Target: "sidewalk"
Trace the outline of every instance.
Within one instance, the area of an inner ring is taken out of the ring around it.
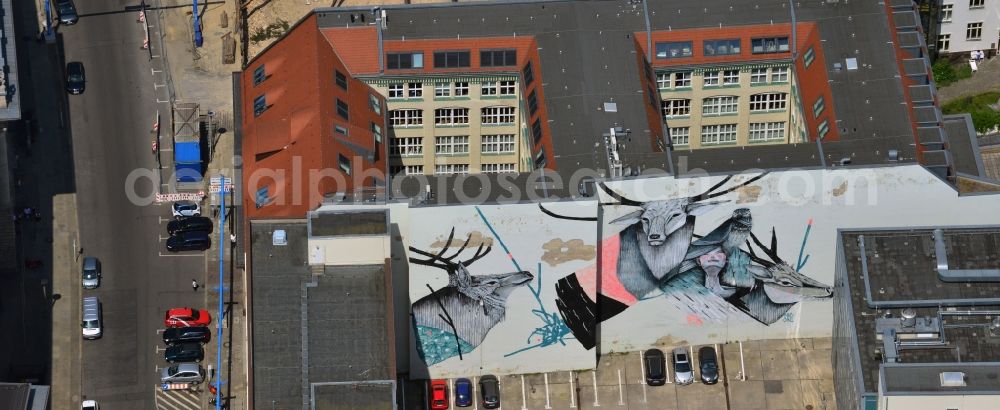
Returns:
[[[969,96],[983,93],[991,91],[1000,91],[1000,56],[996,56],[991,59],[985,60],[978,65],[978,71],[968,78],[957,81],[948,86],[939,88],[938,90],[941,106],[950,101],[963,96]]]

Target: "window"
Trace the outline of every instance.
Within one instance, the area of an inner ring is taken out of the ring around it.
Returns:
[[[720,79],[720,73],[717,71],[708,71],[703,73],[703,86],[715,86],[719,85]]]
[[[532,133],[533,139],[535,144],[538,144],[542,138],[543,135],[540,120],[536,119],[532,125]]]
[[[515,121],[515,107],[484,107],[481,112],[481,120],[482,124],[513,124]]]
[[[442,136],[435,138],[435,154],[467,154],[469,151],[469,136]]]
[[[423,174],[423,165],[397,165],[390,167],[390,175],[399,175],[401,174],[406,175],[419,175]]]
[[[673,128],[669,128],[669,132],[673,145],[678,146],[684,146],[689,145],[689,137],[690,127],[674,127]]]
[[[761,111],[782,110],[786,108],[787,98],[787,93],[762,93],[760,94],[755,94],[750,96],[750,108],[751,112]]]
[[[533,82],[533,71],[532,66],[529,60],[524,67],[522,71],[523,80],[525,84],[525,88]]]
[[[395,127],[422,126],[423,122],[423,110],[419,109],[398,109],[389,111],[390,124]]]
[[[829,130],[828,122],[829,121],[825,120],[823,122],[818,125],[817,129],[818,139],[823,139],[827,134]]]
[[[481,164],[481,171],[484,173],[509,173],[516,172],[514,163],[503,163],[499,164]]]
[[[451,83],[435,83],[435,97],[447,97],[451,95]]]
[[[403,137],[401,138],[390,138],[390,155],[397,156],[421,156],[423,153],[423,137]]]
[[[751,40],[752,50],[752,54],[779,53],[789,51],[789,44],[788,37],[772,37],[770,38],[755,38]]]
[[[813,62],[815,58],[814,50],[811,46],[803,55],[803,63],[805,68],[808,68]]]
[[[740,54],[740,39],[727,39],[725,40],[708,40],[704,41],[703,46],[704,48],[703,53],[705,56],[726,55]]]
[[[388,84],[388,98],[403,98],[405,94],[404,93],[404,85],[398,83],[394,84]]]
[[[528,101],[528,105],[529,111],[531,116],[534,116],[538,108],[537,96],[534,90],[529,94]]]
[[[751,70],[750,81],[751,85],[762,84],[766,84],[768,74],[767,69],[761,68]]]
[[[434,68],[465,68],[470,67],[470,51],[439,51],[434,53]]]
[[[381,108],[381,103],[378,97],[373,94],[369,94],[369,99],[372,110],[376,115],[381,116],[382,113]]]
[[[818,100],[814,103],[813,108],[814,118],[818,118],[825,108],[825,101],[823,96],[821,95]]]
[[[262,63],[262,65],[258,67],[254,70],[253,79],[253,85],[255,86],[263,82],[266,78],[265,67]]]
[[[347,103],[343,101],[338,98],[336,102],[338,115],[347,121],[349,118],[349,108]]]
[[[516,66],[516,50],[512,49],[507,49],[505,50],[484,50],[480,52],[480,67],[491,67]]]
[[[262,94],[254,99],[253,106],[254,115],[255,117],[259,116],[268,108],[266,102],[265,95]]]
[[[347,157],[342,154],[338,154],[339,158],[338,157],[338,162],[340,170],[344,172],[347,175],[351,175],[351,165],[350,161]]]
[[[266,205],[272,201],[269,195],[269,187],[265,186],[260,188],[256,191],[255,198],[255,202],[256,208],[260,208]]]
[[[346,136],[348,135],[348,130],[346,127],[334,124],[334,129],[335,127],[335,132]]]
[[[374,122],[371,122],[370,127],[371,131],[373,134],[374,140],[376,144],[380,144],[382,141],[383,132],[382,134],[382,127]]]
[[[543,146],[535,156],[534,161],[534,165],[535,169],[544,168],[547,163],[547,157]]]
[[[442,108],[435,110],[435,125],[453,125],[468,124],[469,120],[468,114],[469,108]]]
[[[711,97],[703,100],[702,113],[705,115],[716,115],[738,113],[738,97],[734,96],[721,96],[719,97]]]
[[[723,85],[734,85],[739,84],[739,70],[724,70],[723,73]]]
[[[749,142],[763,142],[784,140],[785,134],[785,122],[768,122],[764,123],[749,123]]]
[[[967,28],[966,36],[967,40],[980,40],[982,35],[982,31],[983,23],[981,22],[974,23],[968,23]]]
[[[486,96],[497,95],[499,91],[498,88],[498,84],[494,82],[481,83],[481,95]]]
[[[455,96],[468,96],[469,92],[469,82],[454,82],[454,92]]]
[[[658,74],[657,79],[658,89],[669,89],[671,84],[671,74],[667,73]]]
[[[678,72],[674,74],[674,87],[676,88],[691,87],[691,83],[692,73],[690,72]]]
[[[416,69],[423,68],[423,52],[406,52],[404,53],[388,53],[386,60],[387,69]]]
[[[656,58],[662,59],[665,58],[672,58],[691,57],[693,53],[692,41],[683,41],[681,42],[662,42],[656,43]]]
[[[469,164],[440,164],[435,166],[435,173],[443,175],[454,174],[469,174]]]
[[[662,114],[665,118],[690,115],[691,99],[668,99],[661,102]]]
[[[407,83],[407,96],[410,98],[418,98],[422,97],[422,93],[423,89],[422,83],[417,82],[413,83]]]
[[[788,67],[783,67],[781,68],[771,68],[771,83],[781,83],[788,82]]]
[[[481,153],[513,153],[515,146],[515,136],[512,134],[503,134],[501,135],[483,135],[481,142]]]
[[[948,22],[952,21],[953,4],[942,4],[940,11],[940,18],[941,22]]]
[[[950,47],[950,34],[940,34],[938,37],[937,46],[939,51],[948,51]]]
[[[981,8],[985,7],[985,1],[987,0],[969,0],[969,7],[970,9],[977,8]]]
[[[347,78],[346,75],[338,70],[335,70],[335,76],[336,84],[341,88],[346,91],[348,88]]]
[[[500,95],[514,95],[516,92],[516,81],[499,81],[500,88]]]
[[[701,139],[701,143],[704,145],[731,144],[736,142],[737,132],[737,124],[724,124],[722,125],[712,125],[702,126]]]

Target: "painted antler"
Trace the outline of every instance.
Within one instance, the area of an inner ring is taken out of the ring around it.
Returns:
[[[604,182],[601,182],[597,185],[603,190],[610,196],[614,199],[618,201],[621,205],[634,206],[639,206],[643,205],[643,202],[633,200],[625,197],[610,189]]]
[[[723,180],[709,188],[708,190],[696,196],[690,197],[692,202],[696,202],[717,197],[727,194],[756,181],[768,174],[768,172],[764,172],[739,184],[722,191],[713,193],[717,189],[729,181],[732,177],[732,175],[726,176]]]
[[[748,249],[752,260],[768,267],[776,264],[785,263],[777,254],[777,243],[775,230],[773,227],[770,247],[765,247],[757,237],[751,232],[750,235],[754,243],[764,251],[764,253],[772,260],[768,261],[756,256],[753,251],[753,247],[748,241]]]
[[[420,265],[435,267],[446,271],[451,276],[458,274],[461,276],[468,275],[464,268],[469,266],[476,261],[487,255],[491,250],[493,246],[488,246],[484,249],[485,243],[480,243],[474,255],[470,258],[463,261],[454,262],[454,259],[460,255],[467,247],[473,237],[469,235],[461,247],[450,256],[444,256],[454,239],[454,227],[453,227],[441,251],[435,254],[421,250],[409,245],[409,250],[423,256],[427,257],[428,259],[409,258],[410,262]]]

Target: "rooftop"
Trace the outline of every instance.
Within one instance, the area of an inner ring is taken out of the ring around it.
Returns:
[[[883,371],[885,383],[884,387],[887,394],[911,393],[948,392],[971,394],[978,392],[988,392],[995,395],[1000,388],[1000,363],[947,363],[943,364],[892,365],[884,367]],[[963,374],[962,385],[958,386],[942,386],[941,372],[955,372]]]

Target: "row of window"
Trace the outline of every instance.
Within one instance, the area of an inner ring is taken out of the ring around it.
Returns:
[[[471,66],[471,51],[457,50],[459,51],[433,51],[433,62],[434,68],[467,68]],[[386,68],[391,70],[400,69],[419,69],[424,68],[424,52],[395,52],[386,54]],[[516,66],[516,49],[503,49],[499,50],[480,50],[480,67],[499,67]]]
[[[481,135],[481,152],[485,154],[496,154],[515,153],[515,134],[500,134],[498,135]],[[435,140],[435,154],[449,155],[462,154],[469,154],[469,136],[437,136]],[[390,144],[390,155],[397,156],[423,156],[423,137],[400,137],[391,139]]]
[[[388,85],[388,98],[423,98],[424,85],[420,82],[409,82],[407,83],[396,83]],[[434,83],[434,93],[435,97],[461,97],[469,95],[470,87],[469,82],[446,82],[446,83]],[[485,82],[480,84],[481,95],[485,96],[500,95],[515,95],[516,91],[516,81],[498,81],[496,82]]]
[[[954,9],[954,4],[942,4],[940,11],[940,22],[951,22]],[[969,4],[968,8],[973,9],[984,8],[986,0],[969,0]]]
[[[750,70],[750,85],[762,85],[770,83],[788,83],[789,71],[788,67],[777,67],[775,68],[756,68]],[[740,70],[733,69],[731,70],[707,71],[702,74],[703,87],[740,85]],[[691,88],[693,72],[687,71],[685,72],[662,73],[657,76],[658,89],[676,89]]]
[[[982,40],[983,22],[967,23],[966,40]],[[938,34],[937,46],[939,51],[949,51],[950,47],[951,33]]]
[[[741,39],[715,39],[702,41],[702,55],[707,56],[736,55],[741,54]],[[657,42],[655,46],[657,59],[662,59],[692,57],[694,53],[693,41],[673,41],[671,42]],[[787,36],[775,37],[751,38],[751,53],[756,54],[780,53],[789,51],[789,42]]]
[[[705,125],[701,127],[700,141],[702,145],[716,145],[735,144],[737,140],[737,124],[722,124],[720,125]],[[760,123],[750,123],[748,139],[750,143],[782,141],[785,139],[785,122],[762,122]],[[674,146],[685,146],[690,144],[690,127],[674,127],[668,129]]]
[[[787,93],[762,93],[750,95],[750,112],[766,112],[787,109]],[[716,96],[703,99],[702,104],[702,115],[737,114],[739,109],[739,96]],[[661,102],[662,114],[665,118],[683,117],[691,114],[691,99],[666,99]]]
[[[482,124],[495,125],[510,125],[516,122],[516,108],[510,106],[482,107],[480,120]],[[469,108],[449,108],[434,109],[434,125],[460,125],[469,124]],[[390,125],[400,127],[423,126],[423,109],[398,109],[389,111]]]
[[[456,174],[469,174],[469,164],[439,164],[435,166],[435,174],[443,175]],[[509,173],[516,172],[516,164],[512,163],[501,163],[497,164],[480,164],[481,173]],[[395,175],[420,175],[424,174],[424,165],[398,165],[396,166],[390,166],[390,174]]]

